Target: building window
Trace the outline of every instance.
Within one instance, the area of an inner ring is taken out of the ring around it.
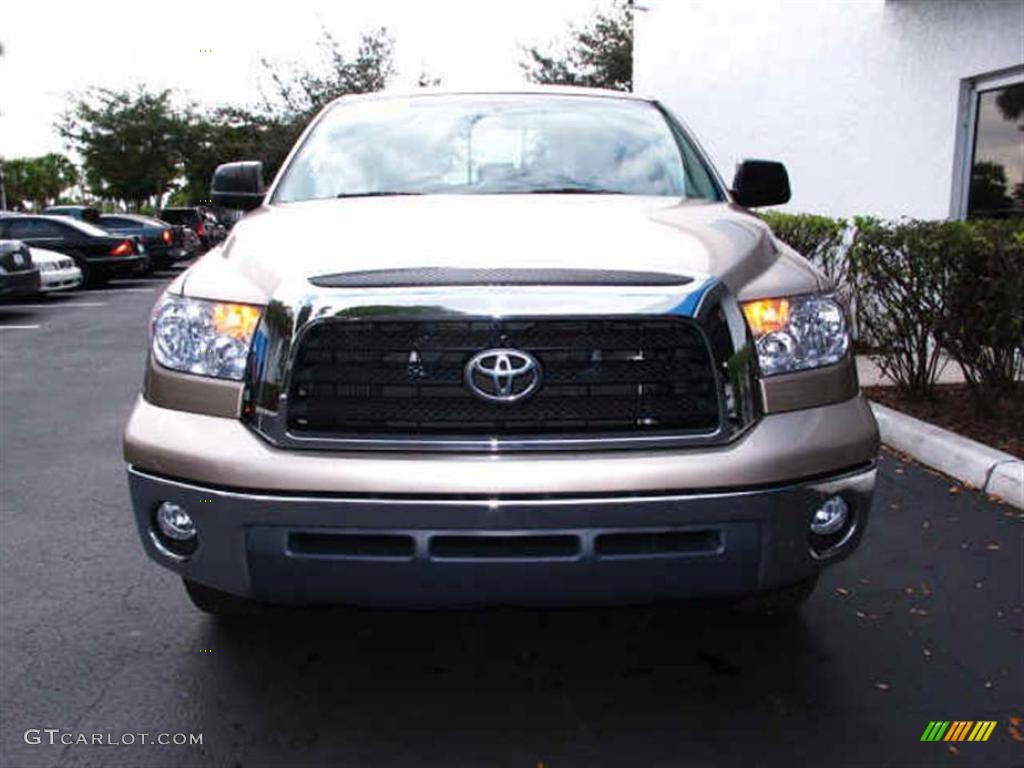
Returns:
[[[959,214],[968,218],[1024,216],[1024,72],[1016,72],[1008,75],[971,81],[967,86],[963,160]]]

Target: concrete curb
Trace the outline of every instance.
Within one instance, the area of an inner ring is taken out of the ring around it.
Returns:
[[[971,485],[987,493],[998,495],[1007,503],[1024,510],[1024,460],[871,401],[871,406],[879,426],[882,442],[920,462]]]

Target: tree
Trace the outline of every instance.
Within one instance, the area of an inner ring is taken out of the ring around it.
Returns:
[[[301,130],[301,126],[245,108],[221,106],[201,115],[194,115],[190,121],[182,171],[186,182],[179,198],[182,203],[197,204],[208,201],[210,184],[213,173],[219,164],[241,160],[259,160],[263,163],[265,176],[270,179],[277,171]]]
[[[101,197],[122,201],[136,210],[154,197],[157,203],[172,186],[181,166],[188,127],[187,113],[173,104],[169,90],[152,93],[141,87],[134,91],[117,91],[95,87],[75,99],[72,107],[62,115],[56,126],[62,136],[82,157],[86,181],[91,191]]]
[[[260,103],[251,106],[225,105],[201,111],[195,104],[176,105],[169,91],[151,92],[141,87],[134,91],[115,91],[96,87],[72,98],[72,107],[60,117],[56,127],[71,148],[81,154],[86,184],[97,197],[122,201],[136,211],[149,201],[159,204],[165,194],[180,186],[178,197],[194,204],[208,201],[210,180],[217,164],[244,159],[262,160],[267,177],[273,176],[301,132],[315,112],[337,96],[383,89],[394,73],[393,56],[394,41],[384,27],[363,35],[354,56],[345,55],[335,38],[325,29],[318,44],[323,59],[311,68],[262,62],[269,84]]]
[[[632,90],[633,10],[631,0],[617,0],[607,11],[598,11],[584,27],[570,26],[571,45],[557,51],[545,51],[537,47],[524,47],[527,59],[519,64],[529,81],[542,84],[557,84],[605,88],[627,91]]]
[[[1004,118],[1009,121],[1019,118],[1024,112],[1024,84],[1015,84],[1006,87],[999,94],[996,99],[996,103]]]
[[[348,57],[332,34],[324,27],[321,31],[322,38],[317,44],[323,58],[321,65],[315,68],[301,68],[294,64],[284,68],[265,59],[260,60],[272,84],[272,95],[263,99],[262,110],[265,114],[284,120],[304,123],[325,105],[339,96],[383,90],[394,74],[393,54],[395,42],[385,27],[363,34],[355,57]]]
[[[32,208],[37,210],[57,201],[62,193],[77,182],[77,171],[69,159],[62,154],[50,153],[39,157],[21,158],[13,158],[3,162],[3,172],[8,203],[13,208]]]
[[[265,93],[261,103],[252,107],[221,106],[202,114],[190,112],[183,165],[186,184],[181,196],[193,204],[208,200],[210,180],[217,164],[239,160],[261,160],[266,178],[273,177],[302,131],[316,112],[338,96],[384,89],[394,72],[393,57],[394,42],[385,28],[364,34],[354,56],[348,56],[328,30],[324,29],[318,45],[322,55],[322,61],[312,67],[275,64],[265,59],[261,62],[270,83],[269,96]]]
[[[969,196],[971,213],[978,215],[983,215],[1012,207],[1012,200],[1007,193],[1008,182],[1004,167],[1000,164],[990,161],[980,161],[975,163],[972,174]]]

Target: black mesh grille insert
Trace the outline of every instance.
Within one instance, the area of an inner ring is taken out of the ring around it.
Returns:
[[[599,319],[332,321],[317,324],[305,334],[296,355],[288,396],[288,427],[294,432],[352,436],[473,436],[518,437],[604,433],[713,431],[719,424],[718,402],[708,349],[699,330],[690,321],[679,318]],[[464,382],[465,365],[475,354],[490,348],[518,349],[532,354],[540,364],[543,382],[529,399],[513,403],[489,402],[475,396]]]

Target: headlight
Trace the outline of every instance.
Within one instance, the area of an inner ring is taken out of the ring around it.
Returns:
[[[156,361],[165,368],[211,377],[239,380],[243,378],[252,338],[260,318],[262,308],[257,306],[194,299],[164,294],[154,309],[151,324],[151,348]]]
[[[833,296],[803,295],[794,297],[758,300],[744,303],[743,310],[755,339],[762,375],[769,375],[815,368],[836,363],[844,357],[849,346],[844,310]]]

